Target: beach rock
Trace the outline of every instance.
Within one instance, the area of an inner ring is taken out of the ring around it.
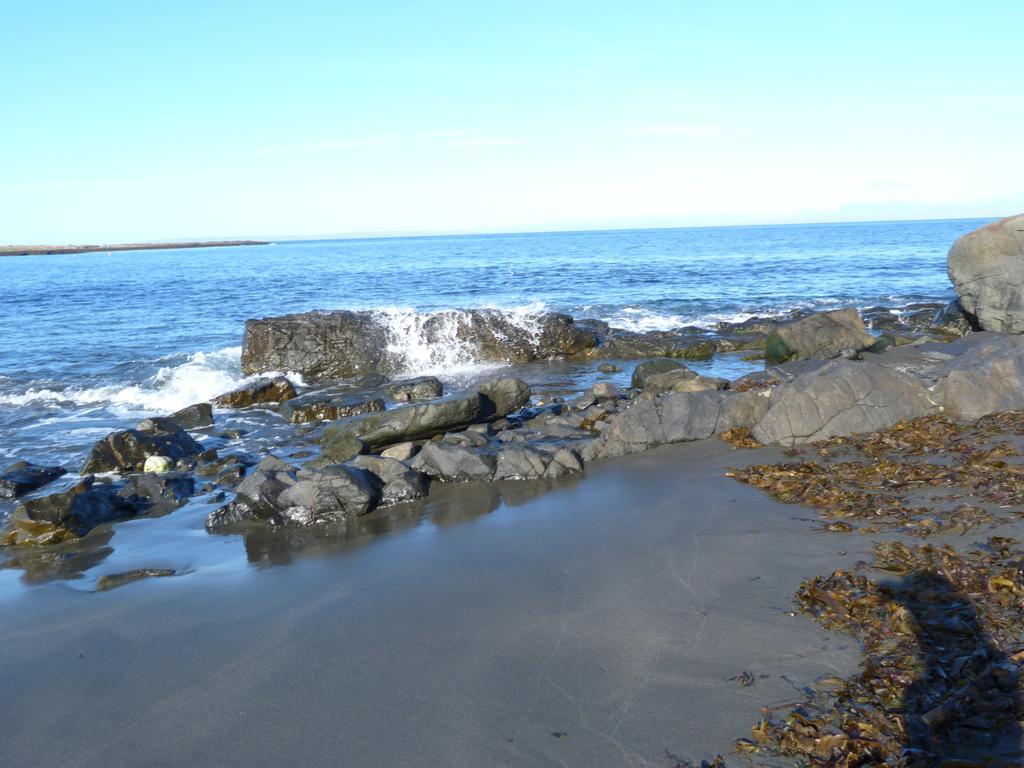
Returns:
[[[273,456],[267,456],[238,486],[235,499],[208,515],[205,526],[211,531],[225,530],[247,522],[261,521],[271,525],[305,525],[338,521],[370,512],[380,501],[380,489],[368,473],[356,467],[341,465],[331,465],[314,471],[298,470]]]
[[[933,412],[936,408],[922,382],[906,374],[874,363],[843,361],[835,361],[770,390],[769,409],[753,428],[753,436],[758,442],[791,445],[875,431],[889,427],[902,419],[916,418]]]
[[[25,461],[18,461],[6,467],[0,475],[0,499],[9,499],[16,498],[33,491],[49,483],[65,474],[67,470],[62,467],[56,466],[50,467],[38,465]]]
[[[356,457],[349,462],[350,465],[367,472],[379,478],[382,486],[400,477],[409,471],[409,467],[401,461],[383,456],[362,455]]]
[[[384,485],[381,491],[380,505],[384,506],[408,502],[423,498],[428,494],[430,482],[429,477],[422,473],[414,470],[409,470]]]
[[[182,429],[168,419],[151,419],[141,422],[138,429],[113,432],[95,444],[80,474],[107,472],[142,472],[146,461],[149,456],[163,456],[175,461],[196,457],[204,451],[203,446]]]
[[[815,359],[828,359],[838,357],[848,350],[855,353],[865,350],[875,342],[874,337],[866,331],[863,321],[855,308],[851,308],[815,314],[777,327],[769,335],[766,342],[765,359],[768,364],[776,364],[792,360]]]
[[[62,492],[27,500],[17,507],[11,518],[12,528],[5,536],[4,543],[11,545],[46,545],[55,544],[82,537],[98,525],[134,515],[137,507],[119,494],[113,486],[103,483],[96,483],[92,476],[85,476],[74,486]]]
[[[511,377],[506,377],[486,382],[479,386],[479,392],[493,407],[493,413],[488,413],[489,417],[502,418],[528,405],[532,394],[529,385],[520,379]]]
[[[991,413],[1024,409],[1024,338],[1016,335],[1011,336],[982,333],[976,334],[963,354],[950,360],[938,373],[941,377],[936,387],[936,400],[953,419],[974,420]]]
[[[396,459],[400,461],[406,461],[412,458],[418,450],[418,446],[412,442],[403,442],[388,447],[380,452],[381,457]]]
[[[469,447],[447,445],[435,442],[428,442],[410,462],[410,468],[446,482],[489,481],[495,476],[496,460],[494,456],[478,452]]]
[[[348,461],[366,452],[367,448],[366,444],[351,432],[342,430],[327,430],[321,442],[321,457],[330,462],[343,462]]]
[[[538,479],[545,476],[551,458],[531,446],[524,445],[503,447],[498,453],[494,475],[494,480],[527,480]]]
[[[305,525],[341,521],[347,518],[364,515],[376,507],[380,499],[380,493],[366,473],[356,468],[338,464],[310,473],[300,473],[295,483],[285,488],[276,499],[276,506],[282,520],[290,524]]]
[[[991,223],[961,237],[952,245],[947,258],[948,275],[958,294],[962,309],[984,330],[1013,333],[1024,333],[1024,214]]]
[[[280,403],[296,397],[297,393],[294,387],[288,379],[282,376],[278,376],[271,379],[261,379],[250,383],[231,392],[215,397],[213,403],[219,406],[239,409],[253,406]]]
[[[283,418],[292,423],[305,423],[324,420],[331,421],[367,413],[381,412],[385,410],[385,403],[381,398],[364,399],[353,402],[351,395],[340,400],[327,395],[313,395],[300,396],[281,403],[279,411]]]
[[[324,431],[322,448],[325,456],[340,461],[351,457],[340,458],[350,448],[352,438],[360,440],[369,450],[374,451],[396,443],[429,438],[456,429],[460,429],[491,417],[494,406],[489,400],[485,403],[479,392],[468,392],[429,402],[401,406],[378,413],[368,413],[329,425]],[[339,446],[346,450],[339,451]]]
[[[397,402],[409,402],[435,399],[442,396],[443,388],[440,380],[432,376],[424,376],[417,378],[395,382],[386,388],[388,392]]]
[[[166,418],[182,429],[188,430],[205,428],[214,424],[213,410],[211,403],[198,403],[186,407],[172,414]]]
[[[657,358],[659,359],[646,360],[637,365],[632,375],[631,386],[640,390],[644,389],[649,376],[665,373],[671,371],[679,371],[681,375],[697,376],[697,374],[683,364],[675,360],[667,358]]]
[[[299,314],[246,321],[241,365],[245,373],[257,373],[270,370],[298,371],[308,380],[348,378],[374,372],[390,374],[399,370],[405,362],[397,351],[389,351],[389,341],[393,333],[386,315],[375,312],[334,311]],[[526,362],[580,354],[597,346],[597,335],[592,328],[576,326],[571,316],[550,312],[523,320],[498,310],[474,309],[443,312],[417,318],[412,333],[420,335],[416,342],[424,346],[450,344],[453,340],[471,347],[475,358],[482,361]]]
[[[608,374],[620,372],[622,369],[617,365],[608,362],[598,365],[597,369],[599,372]]]

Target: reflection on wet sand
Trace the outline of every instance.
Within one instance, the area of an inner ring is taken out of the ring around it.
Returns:
[[[242,534],[247,560],[254,565],[284,565],[300,558],[329,556],[366,545],[378,536],[427,524],[443,527],[472,521],[497,510],[503,506],[512,508],[525,504],[555,488],[568,488],[581,481],[577,475],[564,478],[533,481],[509,481],[489,483],[466,483],[455,485],[436,485],[426,500],[376,510],[342,525],[307,527],[254,527]]]

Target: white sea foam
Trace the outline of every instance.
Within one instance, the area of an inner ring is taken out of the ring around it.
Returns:
[[[210,352],[198,352],[191,355],[181,364],[160,367],[154,375],[139,383],[107,385],[89,388],[68,387],[61,389],[31,387],[23,392],[0,394],[0,405],[21,406],[32,404],[45,405],[106,406],[116,411],[136,413],[168,413],[194,403],[208,401],[214,397],[236,388],[257,377],[243,377],[240,368],[240,347],[234,346]],[[291,372],[288,377],[297,384],[303,384],[300,376]]]
[[[480,361],[479,350],[467,336],[471,316],[467,310],[444,310],[424,312],[408,307],[391,306],[372,310],[386,330],[388,355],[402,375],[470,376],[501,367],[501,363]],[[533,343],[538,343],[542,328],[541,317],[548,309],[541,301],[520,306],[506,307],[492,305],[479,308],[499,312],[508,323],[526,334]],[[495,333],[500,339],[500,329],[495,328]]]

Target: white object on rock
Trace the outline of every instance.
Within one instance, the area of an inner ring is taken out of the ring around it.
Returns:
[[[162,474],[171,471],[173,464],[172,460],[165,456],[156,455],[147,457],[144,464],[143,471],[147,473],[151,473]]]

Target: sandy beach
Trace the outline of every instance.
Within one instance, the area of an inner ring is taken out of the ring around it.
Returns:
[[[409,529],[327,550],[281,548],[289,566],[249,568],[239,536],[206,537],[200,516],[186,524],[185,540],[207,539],[197,553],[166,545],[163,559],[179,566],[192,557],[195,572],[171,579],[152,579],[103,593],[83,592],[72,582],[55,582],[24,591],[7,579],[2,604],[3,743],[10,763],[25,766],[248,766],[253,764],[498,766],[503,765],[673,766],[726,753],[757,719],[760,706],[799,698],[796,688],[824,674],[849,675],[860,657],[852,639],[825,632],[807,618],[786,616],[798,581],[855,560],[866,538],[838,538],[813,531],[800,508],[775,503],[756,490],[722,476],[728,465],[779,459],[778,450],[736,451],[716,440],[664,448],[596,466],[589,474],[530,499],[529,483],[503,485],[526,498],[481,515],[493,504],[493,484],[446,487],[431,495],[431,515]],[[148,555],[132,547],[132,526],[167,524],[174,516],[118,526],[119,549],[102,570],[115,572]],[[747,671],[758,678],[749,688],[728,679]]]

